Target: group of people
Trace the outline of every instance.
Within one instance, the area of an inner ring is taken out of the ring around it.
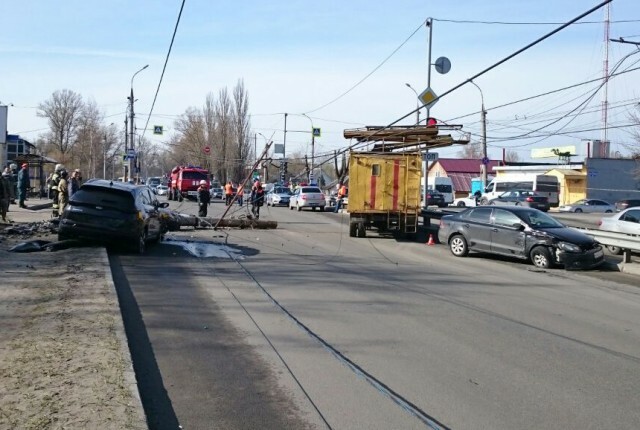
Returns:
[[[0,214],[3,221],[7,222],[7,214],[10,204],[16,204],[22,208],[27,208],[25,202],[31,189],[31,181],[28,163],[23,163],[18,171],[17,163],[12,163],[3,170],[0,179]],[[82,179],[81,173],[79,169],[75,169],[70,178],[66,170],[62,164],[57,164],[53,172],[47,179],[48,191],[48,195],[53,201],[53,216],[58,217],[68,203],[70,197],[79,189]]]
[[[53,200],[52,211],[52,217],[56,218],[60,216],[69,202],[70,197],[76,192],[78,191],[82,182],[82,177],[80,169],[75,169],[70,178],[68,172],[63,164],[56,164],[54,171],[47,179],[47,183],[49,192],[49,197]]]
[[[250,203],[252,207],[251,210],[252,216],[259,220],[260,213],[260,209],[264,204],[265,191],[259,180],[256,180],[252,186],[251,192]],[[199,215],[201,217],[206,217],[211,198],[207,185],[207,181],[202,180],[197,190],[198,195]],[[232,204],[234,195],[234,188],[232,182],[228,181],[224,188],[225,194],[225,205],[229,206]],[[236,200],[241,207],[243,204],[244,188],[242,184],[236,189]]]

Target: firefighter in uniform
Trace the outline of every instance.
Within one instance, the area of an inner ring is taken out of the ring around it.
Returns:
[[[59,208],[59,196],[58,187],[61,177],[60,173],[65,167],[61,164],[56,164],[54,172],[51,178],[50,187],[50,194],[52,197],[53,202],[52,209],[52,217],[55,218],[59,217],[60,213]]]

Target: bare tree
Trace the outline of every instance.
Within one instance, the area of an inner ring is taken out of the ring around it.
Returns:
[[[482,145],[478,142],[474,142],[463,146],[461,150],[458,153],[459,158],[466,159],[481,159],[483,156]]]
[[[512,150],[507,150],[505,156],[505,161],[507,162],[511,162],[515,163],[521,161],[521,159],[519,155],[516,151]]]
[[[221,162],[221,169],[218,173],[218,177],[221,181],[232,180],[237,180],[238,178],[231,178],[232,169],[228,162],[229,158],[229,147],[233,137],[232,118],[232,102],[229,96],[227,88],[224,88],[219,91],[218,99],[215,108],[216,127],[215,134],[215,146],[213,149]]]
[[[85,171],[89,178],[94,178],[98,176],[97,171],[98,160],[101,160],[102,146],[102,127],[103,115],[100,111],[95,101],[91,100],[84,104],[80,112],[73,150],[71,156],[67,159],[67,163],[73,163],[73,166],[80,168]],[[68,168],[72,168],[69,164]]]
[[[243,81],[240,79],[233,91],[233,115],[232,119],[233,125],[233,134],[235,138],[233,151],[234,157],[233,170],[233,176],[238,179],[243,179],[246,175],[246,166],[251,154],[250,131],[250,125],[248,109],[248,95],[245,89]]]
[[[43,102],[38,105],[37,116],[47,118],[51,132],[50,140],[55,149],[59,152],[64,163],[68,153],[74,144],[75,133],[81,116],[84,105],[81,96],[70,90],[65,89],[53,93],[50,99]]]

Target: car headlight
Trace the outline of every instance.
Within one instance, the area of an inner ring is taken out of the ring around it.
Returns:
[[[563,250],[563,251],[576,253],[581,252],[581,248],[578,246],[574,244],[566,242],[559,242],[557,245],[559,249]]]

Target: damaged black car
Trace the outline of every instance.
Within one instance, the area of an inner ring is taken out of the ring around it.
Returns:
[[[509,256],[531,261],[537,267],[545,269],[558,265],[568,270],[576,270],[593,268],[604,262],[604,250],[594,239],[579,231],[564,225],[545,213],[537,209],[513,206],[496,208],[486,207],[471,208],[457,214],[442,216],[438,237],[441,243],[446,243],[454,256],[463,257],[472,251]]]
[[[109,245],[118,245],[126,247],[138,253],[144,254],[148,242],[158,242],[167,230],[161,219],[161,210],[168,206],[167,202],[160,203],[156,196],[148,186],[104,180],[91,180],[81,186],[77,192],[73,194],[67,206],[60,217],[58,236],[59,240],[76,239],[102,243]]]

